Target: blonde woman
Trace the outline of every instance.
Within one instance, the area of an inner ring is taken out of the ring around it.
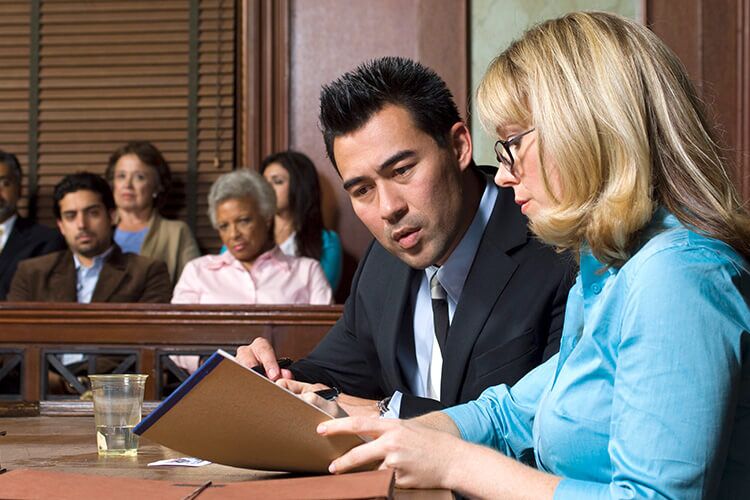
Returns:
[[[395,469],[398,485],[449,488],[475,498],[738,498],[747,494],[750,462],[750,221],[738,198],[702,107],[681,63],[650,31],[634,22],[606,13],[576,13],[534,27],[493,61],[478,91],[479,110],[486,126],[500,137],[495,147],[500,165],[495,182],[512,188],[538,237],[563,249],[573,249],[580,255],[580,274],[569,296],[560,353],[512,387],[498,386],[486,390],[478,400],[409,422],[354,418],[331,421],[320,426],[321,434],[357,433],[377,438],[332,462],[331,470],[339,473],[375,460]],[[532,453],[537,469],[520,463]]]

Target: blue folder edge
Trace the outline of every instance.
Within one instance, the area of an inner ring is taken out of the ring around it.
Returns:
[[[192,374],[153,411],[133,428],[133,434],[141,435],[155,423],[174,406],[204,378],[224,360],[227,359],[218,351],[213,354]]]

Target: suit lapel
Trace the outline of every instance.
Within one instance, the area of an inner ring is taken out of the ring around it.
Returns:
[[[17,255],[24,248],[27,239],[25,231],[27,227],[26,219],[18,216],[12,230],[0,255],[0,276],[4,275],[11,263],[16,262],[17,261],[10,256]]]
[[[409,388],[409,383],[404,380],[404,375],[398,363],[397,351],[404,341],[401,337],[408,335],[412,344],[414,343],[413,334],[409,335],[412,329],[404,329],[405,314],[411,306],[410,301],[412,279],[417,271],[416,271],[403,264],[402,271],[394,274],[385,289],[391,293],[391,297],[384,301],[385,307],[383,308],[379,331],[373,333],[376,339],[382,339],[376,344],[383,372],[393,388]]]
[[[477,251],[462,292],[449,332],[446,351],[450,354],[444,358],[441,381],[441,403],[448,405],[456,404],[464,380],[469,358],[476,340],[481,332],[488,317],[518,266],[508,254],[510,250],[526,243],[528,236],[526,220],[514,204],[512,190],[500,188],[496,203]]]
[[[115,245],[111,253],[104,263],[91,299],[92,302],[108,302],[114,293],[118,290],[121,283],[126,275],[126,262],[124,256],[118,246]]]
[[[60,253],[60,256],[50,274],[49,283],[49,288],[51,292],[51,301],[58,302],[77,302],[77,278],[73,256],[70,250]]]

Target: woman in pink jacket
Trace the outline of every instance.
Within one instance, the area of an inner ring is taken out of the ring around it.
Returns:
[[[310,258],[285,255],[275,243],[273,223],[276,210],[275,191],[262,176],[253,171],[242,169],[221,176],[213,184],[208,196],[209,216],[228,251],[219,255],[207,255],[190,261],[186,266],[175,288],[172,303],[232,304],[330,304],[332,300],[331,288],[318,261]]]

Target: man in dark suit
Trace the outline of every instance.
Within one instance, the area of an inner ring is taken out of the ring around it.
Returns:
[[[60,234],[54,229],[34,223],[18,214],[17,205],[21,192],[22,171],[16,156],[0,150],[0,300],[5,300],[14,274],[18,264],[22,260],[54,252],[65,248],[65,242]]]
[[[68,249],[21,262],[11,284],[8,300],[21,301],[88,302],[169,302],[171,297],[171,286],[166,266],[163,262],[132,254],[124,254],[112,240],[115,212],[115,205],[110,187],[104,179],[91,173],[78,173],[64,177],[54,189],[54,209],[58,227],[68,245]]]
[[[343,316],[309,356],[280,372],[269,344],[262,338],[238,350],[238,359],[249,367],[261,363],[270,377],[296,392],[309,392],[330,385],[340,389],[339,405],[351,414],[385,414],[408,417],[474,399],[489,385],[512,384],[558,350],[566,300],[574,275],[574,263],[529,236],[525,218],[515,204],[513,190],[500,189],[473,163],[471,137],[444,82],[433,72],[415,62],[399,58],[383,58],[363,65],[322,89],[320,120],[329,158],[338,170],[354,211],[376,238],[358,267]]]

